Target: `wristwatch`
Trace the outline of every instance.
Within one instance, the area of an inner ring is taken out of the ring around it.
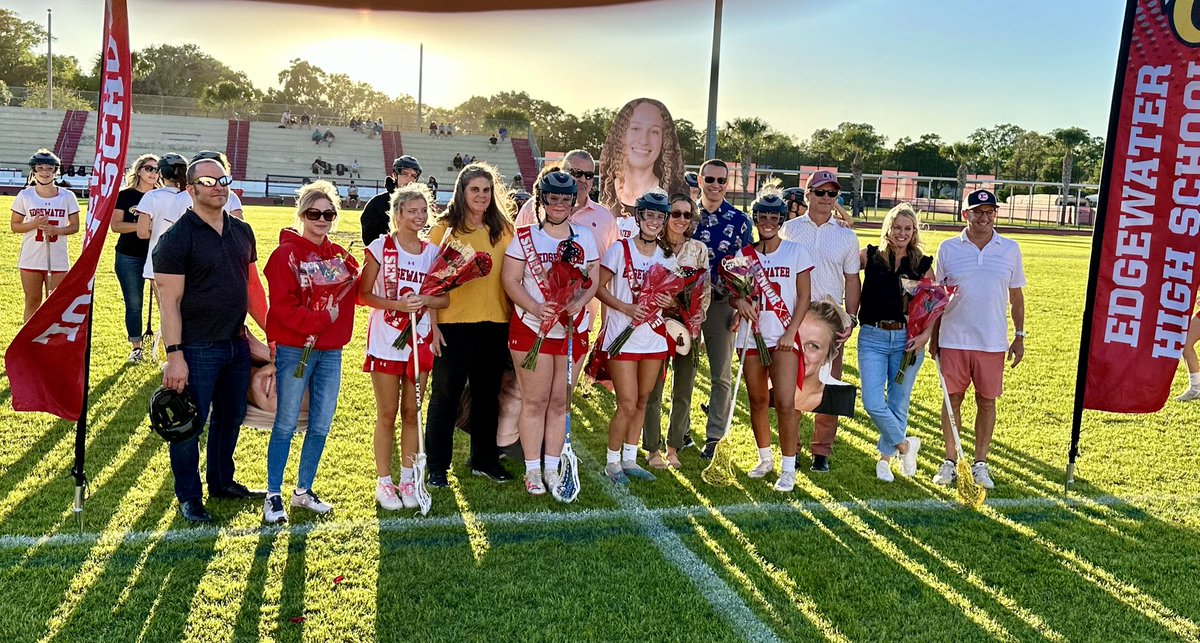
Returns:
[[[182,351],[182,344],[173,344],[169,345],[165,348],[165,352],[168,354],[175,352]]]
[[[1023,330],[1018,330],[1013,333],[1017,337],[1025,338],[1027,336],[1027,332]]]

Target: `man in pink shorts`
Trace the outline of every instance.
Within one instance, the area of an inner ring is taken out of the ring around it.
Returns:
[[[971,469],[975,482],[987,489],[995,487],[985,462],[996,422],[996,399],[1000,397],[1006,354],[1014,367],[1022,361],[1025,337],[1023,288],[1026,283],[1020,249],[1017,243],[996,233],[994,227],[997,211],[996,196],[987,190],[978,190],[969,194],[962,215],[968,224],[961,234],[942,242],[936,255],[935,272],[939,281],[958,288],[956,298],[939,323],[930,345],[930,355],[939,359],[957,426],[961,426],[961,407],[967,388],[974,384],[977,411],[975,421],[975,461]],[[936,484],[950,486],[955,484],[956,453],[946,412],[943,408],[942,423],[947,458],[932,481]],[[1008,338],[1008,310],[1010,306],[1015,335],[1010,344]]]

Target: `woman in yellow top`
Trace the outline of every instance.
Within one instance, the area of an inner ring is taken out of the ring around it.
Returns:
[[[446,210],[430,231],[430,242],[440,245],[451,237],[469,244],[477,251],[490,254],[494,267],[487,277],[472,281],[450,292],[450,306],[438,314],[438,327],[443,347],[433,366],[426,439],[430,486],[445,487],[451,462],[455,424],[463,391],[468,382],[471,389],[470,427],[471,445],[469,465],[474,473],[502,483],[513,478],[499,463],[496,437],[499,396],[502,377],[509,359],[507,342],[511,309],[500,279],[505,251],[514,236],[509,196],[496,168],[488,163],[472,163],[463,168],[456,181],[452,198]]]

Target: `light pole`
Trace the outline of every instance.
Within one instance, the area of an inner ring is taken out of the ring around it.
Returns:
[[[722,17],[723,0],[715,0],[715,8],[713,34],[713,41],[711,55],[710,80],[705,153],[706,159],[716,157],[716,139],[717,135],[716,118],[720,56],[720,40]]]
[[[47,86],[46,90],[47,94],[47,107],[53,110],[53,68],[52,45],[52,10],[48,8],[47,11]]]
[[[423,122],[423,95],[423,43],[421,42],[419,50],[419,65],[418,88],[418,109],[417,116],[416,131],[420,132]]]

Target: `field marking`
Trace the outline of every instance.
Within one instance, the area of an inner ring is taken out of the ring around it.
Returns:
[[[391,533],[426,529],[464,527],[465,521],[460,515],[425,518],[388,518],[377,520],[320,521],[300,524],[233,529],[220,526],[189,527],[181,529],[159,529],[127,532],[118,542],[126,544],[155,540],[164,543],[224,538],[254,538],[287,530],[294,534],[307,534],[315,532],[352,533],[368,527]],[[808,501],[734,504],[713,507],[726,515],[793,513],[804,509],[816,514],[829,514],[832,506],[853,510],[861,505],[877,510],[895,510],[941,512],[950,511],[969,512],[958,503],[933,499],[909,500],[874,500],[828,502]],[[486,526],[537,525],[567,525],[594,522],[635,522],[636,512],[627,508],[572,511],[503,512],[475,514],[474,520]],[[1181,495],[1113,496],[1108,495],[1074,499],[1044,498],[989,499],[985,505],[998,509],[1054,509],[1064,502],[1070,506],[1132,506],[1149,502],[1200,503],[1200,496]],[[23,549],[33,547],[90,545],[103,538],[115,538],[112,532],[84,532],[37,536],[21,535],[0,535],[0,550]],[[709,515],[709,509],[698,504],[655,509],[646,507],[643,512],[661,519],[674,519]]]

